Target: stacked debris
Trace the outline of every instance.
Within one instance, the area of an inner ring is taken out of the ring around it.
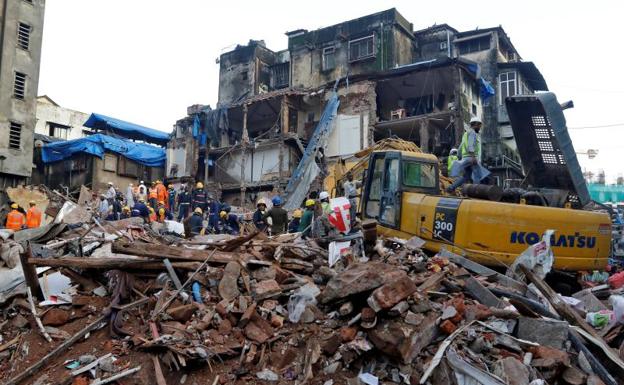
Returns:
[[[444,250],[431,257],[423,253],[421,239],[364,239],[360,232],[334,239],[303,240],[298,233],[269,237],[256,231],[239,236],[203,235],[183,240],[160,224],[149,226],[136,218],[112,222],[99,222],[71,203],[60,208],[56,221],[36,232],[12,234],[18,244],[25,289],[3,294],[0,328],[0,381],[7,384],[111,384],[241,384],[245,383],[348,384],[615,384],[623,380],[624,364],[614,347],[624,340],[620,321],[609,322],[600,333],[584,321],[587,314],[604,304],[595,294],[612,294],[613,289],[595,286],[578,295],[575,302],[554,292],[537,273],[521,264],[510,277]],[[578,304],[588,304],[584,311]]]

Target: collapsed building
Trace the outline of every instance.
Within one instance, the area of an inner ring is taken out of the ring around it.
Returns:
[[[505,97],[548,89],[545,82],[533,62],[523,62],[502,27],[474,31],[460,32],[445,24],[415,31],[412,25],[395,8],[313,31],[301,29],[288,32],[288,49],[273,52],[260,40],[251,40],[220,56],[219,95],[216,109],[206,105],[189,106],[186,116],[176,122],[171,140],[168,144],[166,174],[170,180],[203,180],[213,191],[222,193],[223,199],[235,204],[250,203],[265,191],[283,191],[300,162],[307,145],[311,141],[324,110],[335,91],[340,105],[331,120],[331,127],[327,143],[316,157],[324,176],[340,174],[339,164],[348,163],[353,154],[384,138],[397,137],[415,142],[425,151],[444,159],[452,148],[459,145],[464,130],[472,116],[483,117],[483,162],[493,173],[497,185],[508,185],[523,177],[523,170],[504,105]]]

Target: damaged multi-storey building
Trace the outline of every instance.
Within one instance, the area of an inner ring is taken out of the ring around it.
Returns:
[[[533,63],[522,61],[502,28],[460,32],[445,24],[417,31],[395,8],[313,31],[303,29],[287,32],[288,49],[273,52],[260,40],[251,40],[220,56],[219,98],[216,108],[205,105],[189,106],[186,117],[177,121],[167,151],[167,175],[169,179],[206,181],[210,189],[221,192],[225,200],[238,204],[251,202],[264,191],[283,191],[297,166],[331,97],[336,90],[339,102],[327,144],[316,160],[329,166],[347,161],[357,152],[384,138],[398,137],[415,142],[424,150],[443,158],[460,142],[464,130],[473,115],[484,118],[484,163],[492,168],[498,183],[521,177],[522,171],[502,102],[506,96],[548,89],[542,77]]]

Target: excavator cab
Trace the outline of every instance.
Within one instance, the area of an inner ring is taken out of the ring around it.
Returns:
[[[435,156],[430,154],[391,150],[385,151],[373,152],[370,157],[368,171],[364,190],[362,212],[364,217],[375,219],[382,226],[396,229],[400,228],[402,196],[403,192],[411,192],[434,195],[439,195],[439,167],[438,160]]]

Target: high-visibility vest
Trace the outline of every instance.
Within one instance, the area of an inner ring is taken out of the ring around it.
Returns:
[[[458,160],[458,156],[454,155],[449,155],[447,162],[448,173],[450,174],[452,167],[453,163]]]
[[[149,218],[151,219],[149,220],[153,222],[157,221],[157,217],[155,212],[151,212]]]
[[[157,189],[155,188],[150,188],[149,191],[149,199],[157,199],[158,195],[157,193]]]
[[[468,156],[470,156],[468,152],[468,131],[465,131],[463,135],[460,147],[460,152],[462,156],[462,160],[463,159]],[[481,140],[479,134],[476,134],[476,139],[474,155],[476,158],[480,158],[481,148]]]
[[[34,206],[29,208],[27,212],[26,219],[26,224],[28,228],[36,228],[40,226],[42,218],[42,213],[40,209]]]
[[[156,187],[157,194],[157,198],[160,203],[160,201],[164,202],[167,201],[167,190],[163,184],[157,184]]]
[[[24,214],[23,214],[18,211],[15,209],[8,213],[6,223],[6,228],[13,230],[19,230],[25,225],[26,221]]]

